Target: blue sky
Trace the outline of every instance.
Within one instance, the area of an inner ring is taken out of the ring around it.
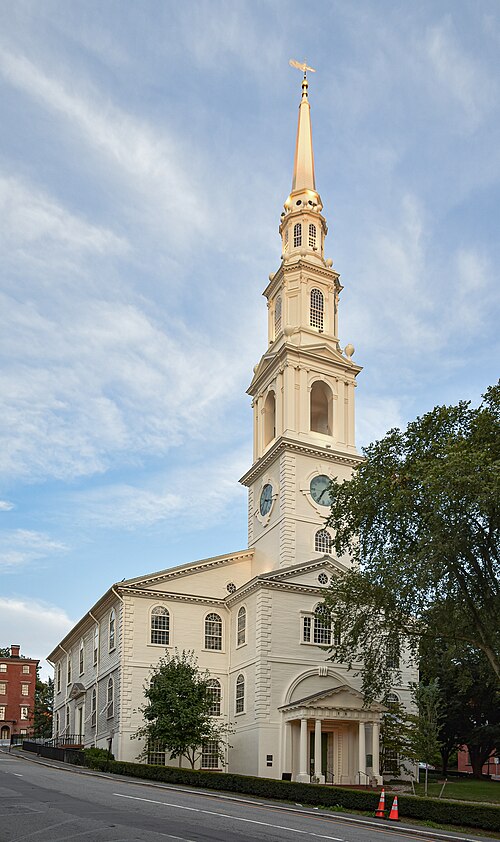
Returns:
[[[310,83],[317,184],[329,225],[327,252],[341,276],[340,341],[355,344],[355,361],[364,366],[357,388],[357,434],[360,447],[438,404],[470,399],[475,403],[498,375],[498,287],[500,195],[500,7],[497,0],[400,2],[388,0],[297,2],[98,0],[4,0],[0,5],[0,402],[0,645],[18,641],[26,653],[41,658],[114,581],[246,546],[246,492],[236,482],[251,463],[251,409],[246,391],[253,367],[266,347],[266,308],[261,293],[279,261],[278,217],[290,189],[301,76],[287,61],[306,58],[317,70]]]

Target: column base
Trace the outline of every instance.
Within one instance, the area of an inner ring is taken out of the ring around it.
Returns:
[[[318,775],[313,775],[311,779],[311,783],[321,784],[325,784],[325,777],[322,773]]]
[[[383,777],[380,775],[373,775],[370,777],[370,781],[372,785],[377,786],[383,785]]]
[[[310,781],[310,776],[306,774],[298,774],[296,777],[296,781],[302,783],[309,783]]]

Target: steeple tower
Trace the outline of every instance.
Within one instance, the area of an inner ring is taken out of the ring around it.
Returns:
[[[264,294],[267,299],[269,346],[256,367],[248,393],[253,397],[254,425],[254,464],[240,481],[249,488],[249,545],[255,547],[256,573],[307,561],[329,550],[329,538],[324,526],[329,501],[327,487],[330,480],[347,478],[360,459],[354,443],[354,398],[355,378],[362,369],[352,361],[353,347],[348,344],[342,354],[338,337],[338,303],[342,286],[331,260],[324,257],[324,242],[328,231],[320,196],[316,189],[307,72],[307,65],[289,62],[303,71],[291,192],[284,204],[279,227],[282,243],[281,263],[276,273],[271,274]]]

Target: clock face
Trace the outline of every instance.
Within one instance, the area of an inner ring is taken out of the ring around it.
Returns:
[[[260,498],[260,512],[263,517],[268,514],[271,508],[272,504],[273,490],[271,484],[267,483],[263,487]]]
[[[310,492],[314,501],[320,505],[325,506],[331,506],[332,500],[329,490],[329,486],[331,481],[329,477],[325,475],[320,475],[313,478],[310,483]]]

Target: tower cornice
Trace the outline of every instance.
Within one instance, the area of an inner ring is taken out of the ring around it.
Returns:
[[[311,331],[311,339],[317,339],[312,346],[299,346],[287,341],[275,349],[271,346],[261,359],[256,369],[255,374],[247,391],[252,397],[264,388],[265,381],[269,378],[271,367],[274,375],[275,370],[287,365],[298,366],[314,363],[317,367],[318,362],[336,366],[339,378],[343,377],[353,382],[358,373],[362,371],[362,367],[343,357],[339,351],[333,348],[334,341],[326,337],[321,341],[317,335]],[[319,353],[320,349],[329,353],[329,358]],[[278,345],[280,339],[277,339],[274,345]],[[268,364],[263,366],[267,356]]]
[[[365,459],[358,454],[349,454],[326,446],[314,445],[306,442],[302,443],[286,436],[280,436],[263,456],[259,458],[246,473],[238,480],[242,485],[249,486],[259,478],[282,453],[287,452],[305,454],[336,464],[341,464],[353,468],[358,467]]]
[[[270,278],[270,282],[264,290],[262,295],[269,299],[284,280],[286,275],[300,271],[313,273],[334,284],[339,293],[344,288],[340,283],[340,275],[335,269],[312,262],[301,256],[292,256],[283,260],[278,269]]]

